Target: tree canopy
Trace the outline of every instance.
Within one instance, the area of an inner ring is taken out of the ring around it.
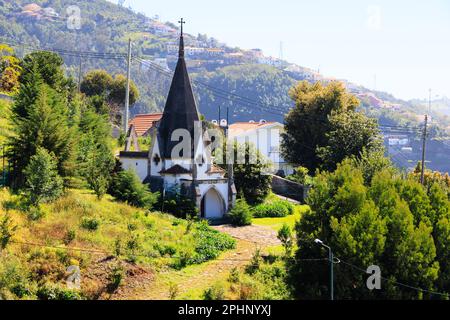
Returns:
[[[290,95],[296,106],[288,113],[285,119],[285,132],[282,136],[282,149],[285,159],[292,163],[306,167],[312,172],[319,168],[332,170],[336,168],[336,164],[340,162],[348,156],[357,155],[365,149],[373,151],[382,149],[382,141],[379,136],[379,132],[376,121],[356,111],[360,103],[356,97],[347,92],[343,84],[339,82],[331,82],[325,85],[319,82],[311,84],[303,80],[291,89]]]

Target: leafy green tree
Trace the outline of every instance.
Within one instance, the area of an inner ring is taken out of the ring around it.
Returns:
[[[28,80],[33,80],[28,88],[28,82],[23,83],[17,99],[12,108],[12,135],[9,142],[10,146],[10,161],[14,164],[13,169],[13,182],[14,186],[19,188],[24,186],[24,182],[23,171],[28,165],[32,156],[35,155],[38,148],[42,147],[55,155],[59,174],[68,182],[68,178],[73,175],[75,166],[74,137],[74,129],[69,125],[70,120],[67,102],[56,90],[43,83],[39,75],[34,70],[29,74],[25,75]]]
[[[291,275],[299,297],[310,298],[325,298],[329,293],[327,279],[328,270],[326,264],[315,263],[305,264],[302,260],[317,258],[326,254],[313,240],[319,238],[332,247],[336,256],[346,263],[336,264],[336,293],[339,299],[367,299],[386,298],[401,299],[430,298],[432,295],[420,295],[415,291],[395,286],[395,281],[433,291],[440,282],[439,273],[441,261],[437,254],[439,246],[435,245],[436,229],[446,238],[446,224],[443,219],[441,229],[432,226],[430,215],[423,208],[432,210],[426,192],[410,180],[404,178],[388,167],[376,172],[371,179],[365,179],[362,168],[355,166],[354,159],[344,161],[335,172],[324,172],[315,177],[315,183],[307,200],[312,210],[304,214],[301,220],[296,226],[298,248]],[[364,269],[371,265],[379,265],[384,277],[392,280],[384,283],[381,291],[368,291],[366,285],[367,275],[348,264]]]
[[[31,204],[36,206],[43,202],[53,200],[59,197],[63,191],[63,179],[58,174],[56,158],[44,148],[38,148],[35,155],[31,157],[30,161],[24,172],[26,179],[26,184]]]
[[[336,164],[341,162],[346,158],[352,156],[359,157],[363,149],[371,153],[384,152],[383,140],[380,134],[376,120],[366,117],[363,113],[357,112],[345,112],[337,113],[333,112],[329,118],[331,130],[325,134],[326,140],[326,146],[316,146],[317,155],[322,164],[322,168],[328,170],[335,170]]]
[[[6,248],[14,234],[17,229],[17,225],[13,225],[11,217],[7,212],[2,218],[0,221],[0,252],[4,249]]]
[[[104,70],[92,70],[85,75],[81,83],[80,88],[81,92],[89,96],[100,96],[105,98],[108,95],[113,82],[113,77],[109,73]]]
[[[450,260],[450,215],[447,215],[440,218],[435,227],[434,231],[435,235],[436,251],[436,255],[439,262],[440,268],[440,274],[438,286],[439,290],[446,292],[450,292],[450,264],[448,263]]]
[[[238,199],[235,205],[231,210],[229,214],[229,217],[232,224],[236,226],[244,226],[251,225],[252,221],[252,213],[250,207],[245,200],[246,199]]]
[[[142,183],[141,182],[135,172],[131,171],[121,171],[117,175],[113,180],[111,189],[112,191],[112,195],[118,200],[126,202],[134,206],[144,208],[151,209],[153,205],[157,202],[158,198],[158,194],[154,194],[149,191],[148,186]]]
[[[243,195],[248,204],[253,205],[262,203],[270,193],[272,177],[267,174],[271,167],[271,165],[267,159],[250,143],[240,144],[236,143],[234,146],[234,179],[238,193]]]
[[[80,89],[86,96],[90,97],[97,110],[103,113],[105,110],[105,101],[108,106],[108,111],[113,121],[117,123],[121,123],[121,113],[125,103],[126,89],[126,76],[119,74],[114,77],[114,78],[104,70],[93,70],[86,75],[82,81]],[[139,98],[139,91],[135,83],[131,80],[130,85],[130,106],[134,105]]]
[[[110,182],[110,174],[114,166],[114,159],[110,149],[103,145],[100,145],[98,149],[94,150],[90,155],[88,160],[86,173],[87,173],[86,179],[90,187],[95,193],[100,200],[107,192]]]
[[[28,54],[22,61],[21,65],[23,72],[20,78],[20,83],[23,85],[27,85],[29,81],[27,81],[28,74],[31,72],[37,72],[45,84],[61,93],[67,90],[70,82],[64,75],[63,67],[64,63],[63,59],[57,54],[45,51],[39,51]]]
[[[347,91],[343,84],[339,82],[332,82],[326,85],[319,82],[312,84],[304,80],[291,89],[290,95],[295,104],[285,118],[285,131],[282,135],[282,149],[285,159],[292,163],[304,166],[314,173],[317,168],[332,169],[345,158],[353,155],[358,156],[363,149],[374,150],[382,148],[376,123],[355,110],[360,104],[358,99]]]
[[[85,178],[89,186],[96,194],[99,199],[106,193],[111,182],[111,174],[115,165],[112,147],[111,126],[106,116],[101,114],[97,114],[93,109],[88,107],[83,113],[79,126],[80,138],[78,145],[78,159],[80,175]]]
[[[0,92],[12,93],[16,93],[19,88],[19,78],[21,70],[20,64],[20,60],[14,55],[14,50],[7,45],[0,43]]]

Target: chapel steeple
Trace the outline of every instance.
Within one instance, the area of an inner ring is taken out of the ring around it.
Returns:
[[[179,22],[181,26],[179,56],[172,82],[164,110],[164,113],[158,130],[162,156],[167,159],[171,158],[172,150],[180,141],[172,141],[172,133],[178,129],[185,129],[190,132],[192,140],[192,149],[194,148],[193,144],[194,138],[194,126],[195,122],[200,120],[198,111],[189,76],[187,70],[185,59],[184,43],[183,26],[185,22],[183,18]]]

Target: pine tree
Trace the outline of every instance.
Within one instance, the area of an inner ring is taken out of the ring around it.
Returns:
[[[26,179],[26,186],[29,196],[31,204],[37,206],[42,202],[54,200],[62,194],[63,190],[63,183],[62,179],[58,174],[56,158],[44,148],[39,147],[36,151],[36,155],[32,156],[28,165],[24,170],[24,174]]]

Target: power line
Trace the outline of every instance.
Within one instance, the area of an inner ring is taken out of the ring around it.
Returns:
[[[385,281],[393,283],[399,286],[422,292],[440,296],[449,297],[449,294],[447,293],[438,292],[430,290],[417,287],[403,283],[397,281],[392,279],[386,278],[381,276],[380,278]],[[367,271],[357,266],[343,260],[339,258],[340,262],[354,269],[364,273],[367,274]]]

